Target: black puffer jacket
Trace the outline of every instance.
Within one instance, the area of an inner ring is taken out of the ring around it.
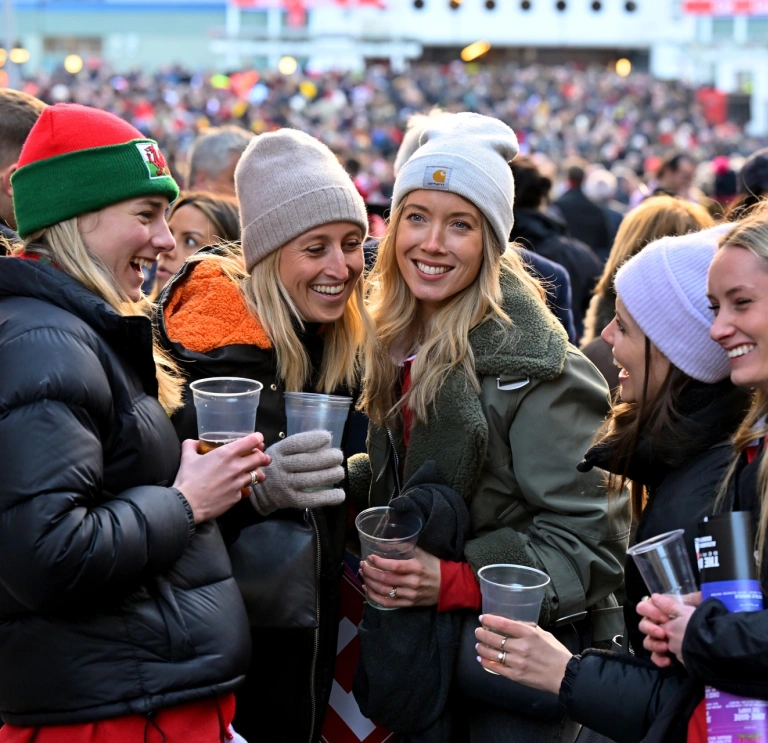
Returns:
[[[158,400],[149,319],[122,316],[68,275],[42,262],[0,257],[0,613],[0,711],[5,722],[33,726],[76,723],[133,714],[149,715],[160,708],[211,697],[233,690],[243,679],[249,653],[247,620],[218,528],[212,521],[195,527],[190,506],[172,484],[181,456],[176,434]]]
[[[245,685],[238,690],[234,728],[248,740],[263,740],[272,743],[307,743],[318,740],[331,690],[337,650],[339,590],[347,523],[347,504],[312,510],[319,542],[320,581],[318,595],[319,629],[252,630],[252,661]],[[238,337],[238,330],[250,325],[250,333],[263,334],[262,343],[269,343],[262,329],[243,307],[233,308],[242,299],[230,293],[230,279],[208,274],[210,262],[187,263],[162,293],[156,322],[162,345],[179,361],[187,383],[186,404],[172,419],[180,438],[197,438],[196,414],[188,390],[188,383],[210,376],[235,376],[258,380],[264,385],[260,396],[256,428],[263,434],[267,447],[286,437],[287,431],[283,383],[278,375],[275,349],[243,342],[248,336]],[[241,529],[262,520],[246,498],[218,520],[228,545],[240,538]],[[324,343],[316,325],[298,335],[316,370],[321,364]],[[192,350],[168,329],[173,326],[172,314],[182,312],[185,337],[203,338],[212,349],[203,353]],[[301,519],[303,511],[288,509],[275,512],[269,518]]]
[[[734,432],[748,407],[749,395],[726,380],[712,385],[693,383],[682,397],[679,409],[687,418],[676,426],[679,436],[674,439],[664,435],[642,438],[627,468],[629,478],[645,484],[649,490],[649,497],[636,532],[635,541],[639,542],[674,529],[683,528],[692,566],[696,569],[694,539],[698,533],[698,523],[713,510],[718,487],[732,457],[732,448],[727,437]],[[635,656],[590,650],[571,661],[561,688],[561,698],[572,718],[620,743],[639,742],[671,703],[682,708],[691,701],[691,682],[679,664],[662,671],[653,664],[642,644],[644,637],[638,628],[640,618],[636,611],[637,604],[648,591],[633,561],[628,559],[625,568],[625,624]],[[587,453],[586,463],[620,473],[625,467],[611,459],[609,449],[598,445]],[[682,715],[682,726],[676,725],[665,733],[659,740],[684,743],[687,717]],[[673,439],[683,448],[672,447]]]

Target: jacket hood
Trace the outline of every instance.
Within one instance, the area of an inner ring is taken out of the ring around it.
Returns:
[[[597,443],[586,454],[578,469],[584,472],[596,467],[620,476],[625,474],[628,479],[650,487],[656,486],[671,472],[717,444],[727,440],[737,428],[749,408],[750,395],[747,391],[736,387],[727,379],[714,384],[695,382],[682,394],[679,406],[683,419],[676,424],[674,431],[664,430],[652,436],[649,432],[642,434],[635,450],[628,460],[615,457],[614,446],[608,442]]]
[[[485,322],[470,333],[470,342],[475,358],[475,365],[478,376],[498,374],[503,382],[529,377],[550,380],[562,373],[569,342],[567,333],[558,319],[524,290],[518,277],[503,271],[501,278],[502,296],[502,307],[512,321],[511,327],[492,321]]]
[[[514,211],[514,224],[511,235],[512,240],[521,240],[531,243],[523,246],[530,248],[530,245],[534,245],[554,235],[563,237],[567,232],[567,227],[564,221],[560,219],[555,215],[537,209],[517,208]]]
[[[238,286],[213,259],[187,262],[161,295],[158,322],[162,333],[172,342],[191,352],[203,354],[228,346],[237,345],[253,345],[263,349],[270,349],[272,345],[262,325],[248,310]]]

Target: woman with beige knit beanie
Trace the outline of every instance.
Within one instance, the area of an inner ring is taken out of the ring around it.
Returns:
[[[287,129],[255,137],[234,172],[242,225],[242,246],[214,246],[193,256],[160,296],[160,335],[169,351],[179,360],[188,382],[215,375],[253,378],[263,383],[257,423],[272,459],[266,481],[253,487],[251,495],[219,520],[251,618],[265,609],[248,603],[255,600],[249,586],[237,574],[237,556],[245,550],[274,549],[276,558],[291,548],[286,544],[257,544],[257,522],[292,520],[315,529],[316,554],[311,555],[305,581],[319,581],[311,622],[273,629],[270,623],[251,621],[252,659],[246,683],[238,692],[235,729],[248,740],[292,743],[318,741],[332,682],[338,625],[337,604],[347,518],[345,505],[343,451],[330,446],[330,433],[314,431],[286,436],[285,391],[350,395],[357,386],[357,353],[363,337],[363,246],[368,224],[364,202],[330,149],[301,131]],[[196,430],[195,408],[189,401],[173,421],[181,438],[186,438]]]
[[[576,650],[621,631],[622,619],[613,592],[620,586],[629,523],[625,499],[609,505],[599,473],[580,474],[576,468],[609,409],[608,388],[596,369],[568,340],[565,330],[546,305],[542,288],[526,271],[516,251],[507,244],[513,221],[514,184],[509,164],[519,150],[514,132],[498,119],[463,112],[430,120],[416,150],[396,176],[391,215],[369,282],[368,309],[376,332],[365,341],[362,409],[369,416],[368,459],[350,462],[350,477],[357,485],[366,470],[369,485],[359,503],[408,510],[415,501],[425,522],[414,558],[400,561],[369,555],[361,568],[369,603],[360,626],[361,660],[353,690],[364,714],[415,740],[527,741],[573,741],[579,728],[561,714],[556,699],[534,697],[485,672],[476,659],[474,631],[482,600],[476,571],[493,563],[515,564],[539,571],[548,584],[538,621]]]

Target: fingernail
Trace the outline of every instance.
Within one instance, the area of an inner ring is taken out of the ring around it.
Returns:
[[[478,657],[476,658],[479,663],[483,662],[482,661],[481,657],[480,656],[476,656]]]
[[[484,618],[484,616],[482,615],[479,616],[479,620],[482,624],[482,622]]]
[[[478,650],[479,650],[479,648],[480,644],[478,643],[476,644],[475,645],[475,649]]]

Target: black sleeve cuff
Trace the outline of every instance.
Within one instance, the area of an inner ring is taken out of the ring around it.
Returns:
[[[568,707],[570,700],[573,684],[580,669],[581,659],[581,655],[575,655],[569,660],[560,688],[558,701],[562,709],[567,713]]]

